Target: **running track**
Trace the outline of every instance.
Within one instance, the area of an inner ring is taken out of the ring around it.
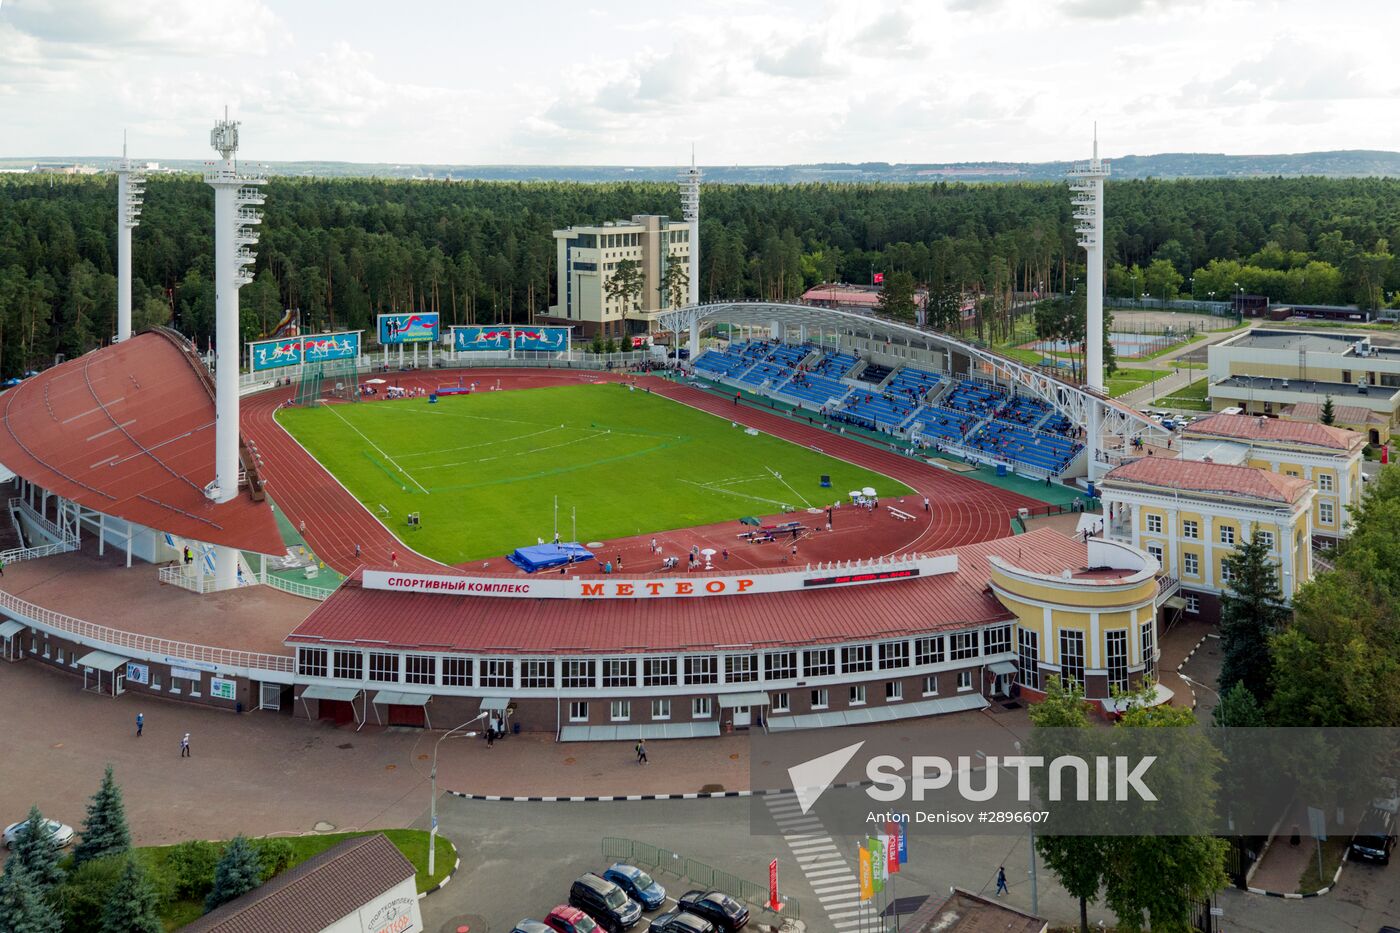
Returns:
[[[802,445],[894,478],[929,498],[936,521],[890,524],[865,542],[861,552],[841,555],[856,558],[911,551],[931,551],[1003,537],[1009,533],[1008,523],[1018,507],[1034,507],[1043,503],[958,474],[930,467],[915,459],[784,416],[656,377],[641,377],[637,383],[676,401]],[[273,420],[274,411],[292,396],[292,388],[283,387],[243,398],[241,408],[242,432],[263,457],[262,472],[268,493],[294,524],[305,522],[305,537],[319,558],[340,573],[350,574],[359,564],[388,568],[391,554],[396,554],[400,569],[439,573],[444,565],[411,551],[369,512]],[[571,370],[476,369],[393,374],[386,377],[403,386],[432,388],[460,377],[486,385],[499,382],[504,390],[601,381],[620,382],[634,378],[627,375]],[[361,560],[355,560],[356,543],[361,547]]]

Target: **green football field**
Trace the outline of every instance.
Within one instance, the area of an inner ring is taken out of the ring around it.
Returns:
[[[910,492],[902,483],[765,434],[750,435],[730,422],[657,396],[611,383],[442,397],[435,405],[422,398],[282,409],[276,419],[368,508],[413,549],[448,564],[503,554],[553,537],[556,495],[560,538],[571,540],[576,515],[578,540],[586,542],[705,524],[830,503],[852,489],[873,486],[882,497]],[[410,531],[406,516],[419,512],[420,527]],[[832,489],[818,485],[822,474],[831,476]]]

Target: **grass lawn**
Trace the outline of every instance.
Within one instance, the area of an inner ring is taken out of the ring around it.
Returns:
[[[292,848],[292,856],[287,868],[291,868],[349,838],[381,832],[390,839],[417,870],[417,891],[422,892],[436,885],[452,870],[455,860],[451,844],[440,834],[437,839],[435,873],[430,879],[427,872],[428,831],[413,829],[391,829],[385,830],[304,836],[282,837]],[[168,931],[176,930],[204,915],[202,894],[198,899],[169,899],[163,905],[161,915]],[[165,864],[172,846],[139,848],[135,850],[154,878],[168,877],[170,873]],[[222,850],[223,843],[215,843]]]
[[[1204,411],[1210,411],[1209,401],[1207,397],[1208,379],[1202,378],[1191,383],[1171,395],[1157,399],[1155,404],[1165,407],[1187,410]]]
[[[576,514],[578,539],[584,542],[704,524],[828,503],[851,489],[873,486],[882,497],[911,491],[899,482],[768,435],[751,436],[728,421],[654,395],[610,383],[443,397],[431,406],[424,398],[284,409],[276,417],[361,502],[414,550],[449,564],[494,556],[553,537],[556,495],[560,536],[569,541]],[[410,531],[406,515],[420,512],[421,527]],[[833,488],[820,488],[820,476],[830,475]]]
[[[1320,877],[1318,873],[1318,861],[1315,849],[1317,842],[1305,838],[1306,843],[1314,848],[1307,867],[1300,877],[1296,893],[1312,893],[1330,885],[1343,854],[1350,843],[1350,838],[1342,834],[1333,834],[1325,841],[1321,843],[1323,872]]]
[[[1116,371],[1107,377],[1107,390],[1110,397],[1116,398],[1141,387],[1157,379],[1171,374],[1171,370],[1153,369],[1130,369],[1124,368]]]

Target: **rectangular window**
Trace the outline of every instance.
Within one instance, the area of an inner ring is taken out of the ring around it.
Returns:
[[[636,687],[636,659],[627,658],[625,659],[602,659],[602,687],[607,688],[617,688]]]
[[[587,701],[571,701],[569,705],[569,722],[587,722],[589,718],[589,705]]]
[[[555,680],[554,673],[554,664],[553,660],[537,659],[526,659],[521,661],[521,688],[527,688],[546,689],[554,687]]]
[[[1229,584],[1233,578],[1233,574],[1231,568],[1228,557],[1222,558],[1220,568],[1219,579],[1222,584]]]
[[[757,655],[726,655],[725,660],[725,671],[726,683],[744,683],[757,681],[758,677]]]
[[[596,686],[596,662],[591,659],[567,659],[562,662],[561,686],[566,689],[581,689],[592,688]]]
[[[1145,677],[1155,678],[1156,663],[1154,639],[1154,623],[1150,621],[1142,624],[1140,634]],[[1188,608],[1190,608],[1190,597],[1188,597]]]
[[[1151,544],[1146,547],[1147,552],[1160,564],[1163,562],[1163,548],[1159,545]]]
[[[899,701],[903,698],[901,681],[887,681],[885,684],[885,700],[888,702],[895,701]]]
[[[1328,502],[1321,502],[1319,505],[1319,519],[1324,524],[1332,524],[1334,520],[1334,508],[1332,503]]]
[[[1257,531],[1255,535],[1258,541],[1264,545],[1267,549],[1273,549],[1275,544],[1275,540],[1273,532],[1267,531]]]
[[[298,652],[298,675],[309,677],[327,677],[327,649],[319,648],[311,648],[299,647]]]
[[[470,686],[472,682],[471,659],[466,657],[443,656],[442,661],[442,686],[456,686],[461,687]]]
[[[369,680],[377,682],[399,682],[400,657],[397,653],[371,652],[369,656]]]
[[[1002,625],[983,630],[984,654],[989,655],[995,655],[1011,652],[1011,625]]]
[[[711,698],[707,697],[698,697],[692,699],[692,719],[706,719],[711,717],[712,713],[712,707]]]
[[[1231,526],[1221,526],[1219,529],[1219,539],[1221,544],[1232,545],[1235,543],[1235,529]]]
[[[489,688],[514,688],[514,660],[506,658],[487,658],[482,660],[481,686]]]
[[[829,695],[828,690],[824,688],[812,690],[810,694],[810,702],[812,710],[823,710],[828,708],[829,704]]]
[[[944,636],[933,636],[916,639],[915,644],[915,664],[921,666],[945,662],[946,657]]]
[[[1022,628],[1018,632],[1018,678],[1021,685],[1032,689],[1040,689],[1038,642],[1038,633]]]
[[[771,713],[786,713],[790,712],[790,694],[786,692],[777,692],[772,695],[772,701],[770,709]]]
[[[356,650],[338,650],[333,651],[333,676],[340,679],[359,680],[363,679],[363,654]]]
[[[410,654],[405,656],[404,663],[405,683],[433,685],[436,681],[435,674],[435,658],[431,655]]]
[[[686,656],[685,661],[685,671],[686,683],[690,685],[697,685],[716,684],[718,680],[718,673],[717,658],[713,656]]]
[[[797,676],[797,653],[793,651],[786,651],[782,652],[770,652],[764,655],[764,675],[766,680],[773,681],[795,680]]]
[[[936,675],[928,675],[923,678],[922,687],[922,692],[924,696],[936,696],[939,691],[938,679]]]
[[[670,699],[653,699],[651,702],[651,720],[669,720],[671,717],[671,712],[672,704]]]
[[[1083,687],[1085,645],[1083,632],[1075,630],[1061,630],[1060,635],[1060,651],[1061,677],[1066,687],[1072,684]]]
[[[835,649],[811,649],[803,651],[803,673],[805,677],[832,676],[836,674],[836,654]]]
[[[1182,537],[1189,539],[1199,539],[1199,523],[1194,520],[1184,520],[1182,524]]]
[[[643,684],[648,687],[673,686],[678,685],[678,666],[676,657],[648,658],[643,660]]]
[[[1332,492],[1334,489],[1334,477],[1329,473],[1320,473],[1317,475],[1318,487],[1321,492]]]
[[[1194,614],[1199,613],[1199,597],[1194,594],[1186,594],[1184,598],[1185,600],[1185,611]]]
[[[1105,656],[1110,694],[1115,690],[1125,691],[1128,686],[1128,662],[1127,631],[1123,630],[1105,632]]]
[[[1199,555],[1192,553],[1185,553],[1183,556],[1183,569],[1185,575],[1194,577],[1199,575]]]
[[[1146,516],[1146,529],[1148,533],[1161,534],[1163,525],[1162,520],[1162,516],[1154,514],[1150,514]]]
[[[950,660],[964,660],[979,657],[978,632],[971,632],[955,633],[951,635]]]
[[[849,689],[849,705],[854,706],[866,704],[866,686],[862,684],[860,685],[852,685]]]
[[[957,677],[957,689],[959,692],[970,691],[972,688],[972,671],[959,671]]]
[[[631,721],[631,703],[627,700],[614,700],[610,702],[610,721],[619,722]]]
[[[887,670],[905,668],[909,666],[909,643],[905,641],[879,643],[879,666],[881,670]]]
[[[873,656],[872,645],[866,644],[846,647],[842,648],[842,673],[854,673],[867,672],[873,670]]]

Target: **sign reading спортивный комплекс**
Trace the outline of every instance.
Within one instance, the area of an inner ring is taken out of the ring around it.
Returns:
[[[812,721],[806,729],[785,729],[780,716],[770,715],[766,731],[751,735],[751,787],[794,792],[803,813],[816,815],[830,832],[858,834],[895,821],[911,832],[1021,834],[1033,823],[1038,833],[1061,835],[1122,835],[1269,834],[1293,802],[1302,801],[1325,812],[1360,815],[1374,802],[1396,796],[1400,757],[1400,729],[1262,729],[1093,727],[1084,729],[1029,729],[1021,740],[1006,729],[933,718],[831,729]],[[758,794],[750,814],[754,833],[780,832]]]

